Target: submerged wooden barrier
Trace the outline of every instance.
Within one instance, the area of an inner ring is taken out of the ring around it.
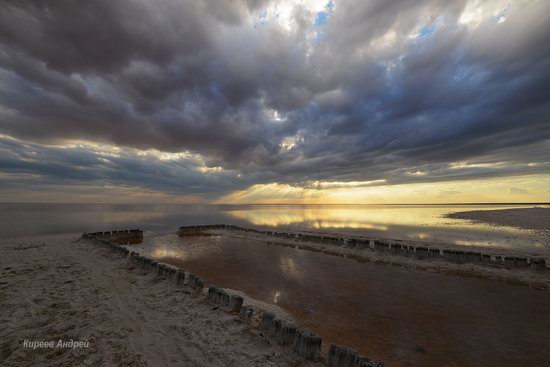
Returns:
[[[434,260],[447,261],[459,264],[471,264],[512,269],[529,269],[535,271],[550,271],[544,258],[539,256],[514,256],[502,254],[488,253],[456,249],[451,249],[409,244],[405,244],[395,241],[376,239],[354,238],[323,234],[313,234],[291,233],[242,227],[224,224],[183,226],[178,229],[178,235],[183,236],[200,233],[204,233],[210,230],[219,230],[224,229],[257,233],[282,238],[304,241],[334,244],[347,249],[363,250],[365,249],[389,254],[397,256],[413,257],[419,260]],[[345,254],[325,249],[323,253],[341,256]],[[298,248],[314,251],[313,247],[309,248],[302,245]]]
[[[235,314],[245,323],[251,323],[255,314],[259,314],[260,320],[257,326],[264,333],[265,337],[283,346],[287,347],[305,359],[328,360],[330,366],[344,367],[349,364],[334,364],[335,359],[329,354],[323,357],[321,349],[322,341],[321,337],[307,330],[303,329],[288,321],[277,318],[275,314],[264,310],[259,310],[249,305],[243,305],[243,297],[228,292],[224,289],[210,284],[206,297],[206,301],[219,306],[227,312]],[[151,258],[130,250],[109,239],[113,232],[118,236],[119,231],[107,232],[85,233],[81,237],[88,239],[92,239],[128,259],[129,263],[144,273],[149,273],[159,278],[172,282],[177,286],[183,286],[192,290],[195,297],[203,295],[203,290],[206,285],[205,281],[198,276],[167,264],[160,263]],[[383,367],[383,363],[371,361],[364,357],[356,357],[357,363],[349,366],[358,367]],[[135,234],[140,232],[142,238],[143,232],[134,229]],[[348,350],[352,350],[345,347],[339,347]]]

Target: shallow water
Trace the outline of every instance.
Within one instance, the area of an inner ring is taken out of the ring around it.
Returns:
[[[301,324],[323,336],[324,349],[332,342],[351,346],[365,355],[386,362],[388,366],[547,366],[550,359],[550,293],[488,280],[457,277],[370,263],[359,263],[353,260],[296,249],[271,245],[250,239],[238,239],[224,236],[179,238],[173,235],[148,239],[133,249],[198,274],[206,279],[207,283],[240,290],[254,298],[281,306]]]
[[[497,209],[527,206],[495,205],[332,205],[145,205],[97,204],[0,204],[0,237],[108,230],[114,229],[139,228],[149,231],[151,236],[174,233],[179,226],[186,225],[220,223],[277,228],[308,229],[339,232],[357,232],[374,237],[395,238],[468,245],[496,247],[510,247],[541,251],[548,250],[549,231],[537,231],[495,226],[445,218],[445,214],[458,211]]]

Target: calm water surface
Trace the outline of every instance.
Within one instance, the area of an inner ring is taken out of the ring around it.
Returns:
[[[373,236],[481,246],[514,247],[545,250],[548,242],[548,231],[523,230],[510,227],[499,227],[460,220],[444,218],[445,214],[456,211],[498,209],[527,206],[493,205],[476,206],[470,205],[442,205],[420,206],[377,205],[365,206],[341,205],[140,205],[74,204],[0,204],[0,237],[92,231],[98,231],[121,228],[141,228],[150,232],[150,236],[174,233],[181,225],[220,223],[277,228],[310,229],[340,232],[358,232]]]
[[[210,284],[241,290],[251,297],[282,307],[301,325],[321,335],[326,349],[330,343],[347,345],[372,358],[386,362],[386,366],[548,366],[550,361],[550,293],[488,280],[459,277],[368,263],[302,250],[271,245],[257,240],[223,236],[178,238],[175,234],[147,239],[142,245],[132,246],[134,250],[200,275]]]

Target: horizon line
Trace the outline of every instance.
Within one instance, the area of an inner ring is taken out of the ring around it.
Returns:
[[[453,203],[144,203],[134,202],[136,203],[112,202],[100,202],[96,203],[90,202],[0,202],[0,205],[14,205],[35,204],[50,205],[54,204],[75,205],[130,205],[193,205],[228,206],[232,205],[265,206],[357,206],[380,205],[396,206],[401,205],[408,206],[423,205],[427,206],[448,205],[550,205],[550,202],[475,202]]]

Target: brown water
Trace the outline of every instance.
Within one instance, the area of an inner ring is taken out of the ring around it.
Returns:
[[[457,277],[370,263],[359,263],[353,260],[296,249],[270,245],[259,241],[217,236],[179,239],[176,235],[155,238],[140,246],[139,250],[198,274],[210,283],[243,291],[253,298],[279,305],[295,318],[300,324],[323,336],[324,349],[332,342],[350,346],[368,357],[386,362],[386,366],[550,366],[550,292],[503,284],[495,281]]]

